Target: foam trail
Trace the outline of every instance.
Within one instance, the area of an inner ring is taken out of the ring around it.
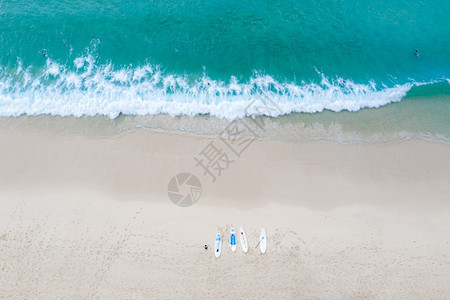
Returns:
[[[0,68],[0,116],[11,116],[48,114],[62,116],[85,116],[104,115],[114,119],[120,114],[143,115],[167,114],[173,116],[207,114],[231,120],[251,115],[265,114],[274,117],[295,112],[315,113],[325,110],[340,111],[344,110],[355,111],[365,108],[372,108],[400,101],[414,84],[409,83],[391,87],[383,86],[379,88],[374,82],[360,84],[342,78],[330,79],[323,75],[320,83],[282,83],[267,75],[254,74],[247,82],[240,82],[233,75],[227,83],[209,78],[206,74],[194,82],[190,82],[185,76],[164,73],[159,66],[145,65],[133,68],[129,67],[116,69],[112,64],[98,65],[91,54],[74,59],[72,69],[48,58],[44,69],[32,74],[29,67],[25,69],[20,60],[14,73]],[[262,112],[255,109],[246,109],[252,99],[263,93],[268,96],[277,106],[276,110]]]

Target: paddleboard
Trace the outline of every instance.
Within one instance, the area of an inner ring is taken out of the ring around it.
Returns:
[[[218,258],[220,256],[221,252],[221,247],[222,241],[220,233],[217,233],[214,245],[214,249],[215,257]]]
[[[264,228],[262,228],[260,235],[260,245],[259,243],[261,253],[266,253],[267,247],[267,241],[266,232]]]
[[[230,233],[230,245],[231,251],[235,252],[236,250],[236,238],[235,229],[233,228],[231,228]]]
[[[240,229],[240,241],[243,252],[246,253],[248,252],[248,247],[246,235],[244,230],[241,226]]]

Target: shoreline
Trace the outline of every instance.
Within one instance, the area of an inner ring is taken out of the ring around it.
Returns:
[[[450,134],[449,127],[444,125],[450,123],[449,105],[450,101],[450,95],[435,95],[427,99],[419,95],[407,97],[401,101],[376,108],[364,108],[356,112],[343,111],[337,112],[327,110],[317,113],[291,113],[274,118],[265,116],[256,118],[264,124],[262,130],[256,130],[260,140],[267,140],[290,144],[295,143],[307,143],[314,140],[327,141],[345,144],[369,144],[373,145],[391,143],[408,140],[432,141],[450,143]],[[0,128],[7,129],[10,125],[13,131],[18,125],[32,131],[36,128],[56,134],[71,134],[97,138],[109,138],[122,136],[141,129],[147,129],[154,132],[188,135],[213,138],[218,137],[231,122],[242,122],[253,129],[254,120],[248,117],[232,121],[215,117],[209,114],[202,114],[194,116],[185,115],[173,117],[167,114],[147,115],[143,116],[137,115],[122,114],[113,119],[103,115],[87,116],[80,117],[68,116],[41,115],[35,116],[22,115],[18,117],[0,117]],[[261,112],[272,110],[262,104]],[[255,100],[254,105],[259,107],[261,103]]]
[[[327,141],[311,141],[303,143],[284,143],[268,140],[254,140],[239,157],[218,138],[178,133],[164,133],[141,129],[115,137],[84,136],[76,133],[61,132],[25,125],[19,121],[19,126],[14,126],[14,120],[10,120],[8,128],[0,133],[1,142],[0,153],[3,162],[0,183],[3,188],[14,185],[31,185],[35,182],[74,183],[112,191],[119,194],[139,196],[152,195],[167,197],[167,184],[172,177],[181,172],[188,172],[197,176],[204,186],[204,191],[213,199],[229,198],[231,203],[237,204],[240,200],[266,202],[281,197],[277,202],[308,205],[312,202],[321,202],[333,206],[331,201],[322,201],[328,196],[323,187],[336,190],[336,202],[359,203],[358,198],[365,202],[376,204],[387,197],[401,198],[396,203],[415,203],[433,189],[434,197],[428,201],[445,202],[450,189],[447,185],[450,173],[449,143],[423,140],[409,140],[379,144],[343,144]],[[211,142],[229,156],[229,168],[222,171],[215,183],[194,160]],[[303,193],[313,201],[298,199],[297,192]],[[252,195],[248,195],[248,190],[254,191]]]
[[[265,140],[255,140],[213,184],[195,165],[194,159],[211,141],[219,145],[220,139],[182,134],[158,133],[143,129],[116,137],[97,137],[24,126],[20,120],[9,120],[9,125],[0,131],[0,267],[0,296],[5,297],[125,298],[204,298],[234,296],[238,297],[331,298],[447,298],[450,294],[447,283],[450,279],[450,220],[450,185],[450,143],[409,140],[395,143],[368,145],[313,141],[305,143],[281,143]],[[181,172],[191,172],[201,180],[202,196],[194,206],[179,208],[169,200],[167,192],[169,179]],[[246,228],[250,249],[249,253],[231,253],[226,243],[230,226]],[[267,230],[268,252],[263,256],[254,249],[261,226]],[[212,250],[216,232],[224,235],[223,254],[216,260]],[[205,244],[211,246],[207,252],[202,248]]]

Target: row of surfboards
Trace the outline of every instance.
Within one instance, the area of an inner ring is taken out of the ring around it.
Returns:
[[[261,253],[266,253],[267,247],[267,241],[266,232],[264,228],[262,228],[260,234],[260,238],[258,243]],[[248,244],[246,234],[243,228],[244,227],[240,227],[239,236],[241,247],[244,253],[248,253]],[[217,233],[214,245],[214,249],[215,257],[217,258],[221,255],[222,247],[222,237],[220,233]],[[236,233],[234,228],[230,228],[230,236],[229,243],[231,251],[235,253],[237,246]]]

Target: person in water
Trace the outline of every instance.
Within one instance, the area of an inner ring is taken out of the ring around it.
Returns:
[[[46,56],[46,53],[43,51],[40,53],[44,56]]]
[[[419,54],[417,49],[415,49],[414,52],[414,53],[417,57]]]

